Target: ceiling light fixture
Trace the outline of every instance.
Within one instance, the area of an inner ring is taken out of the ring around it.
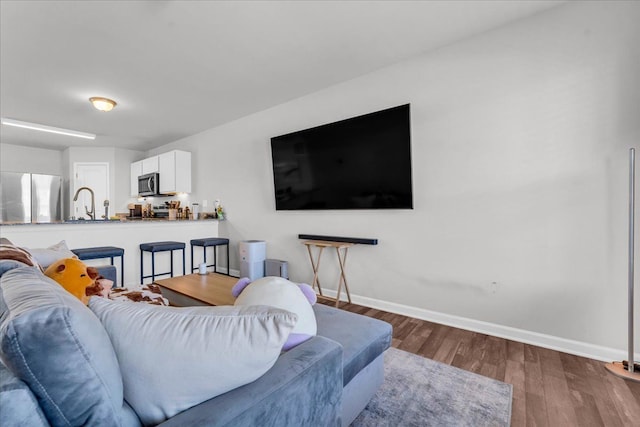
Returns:
[[[92,97],[89,99],[95,108],[101,111],[107,112],[112,110],[117,104],[116,102],[110,99],[102,97]]]
[[[96,138],[95,134],[88,133],[71,130],[33,123],[15,120],[7,118],[0,118],[2,125],[17,127],[27,129],[40,131],[76,137],[92,140]]]

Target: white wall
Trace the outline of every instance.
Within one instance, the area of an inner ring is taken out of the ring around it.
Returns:
[[[128,213],[127,204],[136,200],[130,196],[130,182],[130,164],[145,157],[144,152],[119,148],[115,148],[114,156],[115,160],[113,169],[114,173],[115,196],[111,203],[110,212],[115,213],[117,212]]]
[[[57,150],[53,150],[30,147],[26,147],[12,144],[0,143],[0,170],[10,172],[22,172],[46,174],[62,176],[63,172],[62,159],[62,153]]]
[[[131,200],[130,195],[130,163],[143,157],[143,153],[139,151],[109,147],[71,147],[63,151],[63,174],[65,178],[65,183],[64,187],[66,204],[65,217],[69,216],[73,206],[71,190],[73,181],[74,165],[75,162],[109,162],[109,187],[110,213],[114,214],[117,212],[128,212],[127,205]],[[97,210],[102,211],[102,206],[101,201],[97,201],[99,207]]]
[[[127,204],[133,200],[130,196],[130,163],[144,157],[144,152],[133,150],[109,147],[71,147],[63,151],[21,146],[13,144],[0,143],[0,171],[25,172],[58,175],[63,177],[63,196],[64,216],[69,217],[71,198],[69,187],[73,173],[73,162],[110,162],[110,212],[128,212]]]
[[[108,147],[69,147],[62,153],[66,160],[65,164],[68,169],[65,172],[65,182],[64,189],[66,192],[65,200],[67,201],[67,210],[65,210],[65,217],[71,216],[74,211],[73,193],[74,189],[73,183],[74,181],[74,164],[80,162],[104,162],[109,163],[109,190],[108,199],[113,201],[115,192],[114,166],[115,160],[114,148]],[[96,200],[96,213],[102,211],[102,200]]]
[[[538,334],[554,337],[570,346],[572,341],[621,350],[626,348],[627,149],[640,146],[640,49],[640,2],[572,2],[559,8],[356,79],[159,148],[157,153],[175,148],[193,151],[194,200],[220,198],[228,211],[229,220],[220,224],[220,233],[235,242],[246,239],[267,239],[269,257],[289,260],[291,280],[310,281],[312,277],[307,253],[296,237],[300,233],[379,238],[379,246],[357,246],[350,251],[347,270],[351,292],[364,301],[377,302],[412,313],[438,313],[492,324],[533,338]],[[270,151],[270,137],[406,103],[411,102],[414,211],[275,212]],[[332,253],[323,259],[324,286],[334,285],[337,271],[331,269]]]

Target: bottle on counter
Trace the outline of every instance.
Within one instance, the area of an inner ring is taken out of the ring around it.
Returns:
[[[214,203],[215,210],[214,213],[214,218],[221,220],[225,219],[224,218],[224,210],[222,205],[219,199],[216,199]]]
[[[224,214],[224,209],[222,205],[218,203],[217,207],[216,208],[216,217],[220,220],[224,220],[225,212]]]
[[[199,204],[197,203],[192,203],[192,207],[191,211],[193,218],[191,219],[197,220],[198,218],[199,208]]]

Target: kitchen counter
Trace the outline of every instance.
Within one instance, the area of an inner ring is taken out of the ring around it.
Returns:
[[[57,221],[45,223],[32,223],[10,222],[4,222],[0,223],[0,226],[30,226],[53,225],[64,225],[87,224],[98,225],[115,224],[149,222],[192,223],[218,221],[218,219],[209,218],[209,219],[190,220],[184,219],[169,220],[168,218],[125,218],[127,219],[113,220],[75,220]]]
[[[64,239],[70,249],[103,246],[115,246],[125,249],[124,261],[125,265],[125,284],[138,284],[140,275],[140,244],[157,241],[177,241],[185,243],[186,269],[188,275],[191,264],[189,244],[191,239],[218,237],[218,219],[186,220],[171,220],[159,218],[116,221],[92,220],[79,220],[68,222],[32,224],[0,224],[0,237],[5,237],[18,246],[26,248],[46,248]],[[168,271],[169,253],[156,254],[156,271]],[[174,272],[182,272],[182,256],[174,256]],[[84,261],[90,265],[109,264],[109,259]],[[146,272],[151,271],[151,257],[147,255],[144,259]],[[196,251],[196,265],[201,262],[201,251]],[[224,259],[220,265],[227,265]]]

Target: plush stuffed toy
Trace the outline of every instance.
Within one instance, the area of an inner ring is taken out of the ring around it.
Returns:
[[[316,335],[317,329],[316,319],[312,306],[316,301],[316,294],[308,284],[297,284],[280,277],[264,277],[251,282],[250,278],[241,278],[232,289],[232,293],[236,300],[234,305],[266,305],[286,310],[297,314],[298,320],[284,345],[282,350],[288,350]]]
[[[101,294],[103,290],[102,285],[97,280],[101,279],[96,268],[87,266],[82,262],[75,258],[64,258],[53,263],[45,270],[44,274],[57,282],[73,295],[79,299],[86,305],[91,295]]]

